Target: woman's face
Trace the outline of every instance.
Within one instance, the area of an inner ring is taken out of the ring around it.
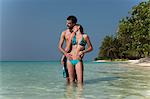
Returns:
[[[80,26],[75,25],[73,28],[73,31],[80,32]]]

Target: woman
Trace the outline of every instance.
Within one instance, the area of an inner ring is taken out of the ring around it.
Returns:
[[[76,70],[77,79],[77,83],[83,83],[83,63],[82,59],[85,53],[92,51],[93,49],[92,45],[89,38],[87,34],[84,34],[83,29],[84,28],[80,25],[76,25],[75,27],[74,25],[73,31],[77,31],[75,33],[71,33],[73,34],[71,35],[69,43],[70,43],[67,48],[70,49],[71,47],[71,52],[69,54],[71,55],[72,59],[68,59],[67,61],[67,65],[69,76],[70,83],[74,82],[75,77],[75,73]],[[85,49],[86,43],[88,47],[86,48]],[[73,70],[75,69],[75,71]]]

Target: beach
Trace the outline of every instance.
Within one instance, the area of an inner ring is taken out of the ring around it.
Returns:
[[[148,57],[146,58],[142,58],[138,60],[128,60],[129,64],[132,64],[140,66],[146,66],[150,67],[150,58]]]
[[[99,62],[97,63],[102,62],[121,62],[126,63],[130,65],[144,66],[146,66],[150,67],[150,58],[148,56],[147,58],[143,58],[135,60],[128,60],[122,61],[118,61],[104,60],[97,60],[92,62]]]

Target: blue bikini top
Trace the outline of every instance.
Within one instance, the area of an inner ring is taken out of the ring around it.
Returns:
[[[82,35],[82,39],[79,44],[82,46],[85,46],[87,42],[85,40],[83,36]],[[72,45],[76,45],[77,43],[76,39],[76,35],[75,34],[72,41]]]

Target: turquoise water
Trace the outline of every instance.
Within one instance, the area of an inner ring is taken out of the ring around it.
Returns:
[[[0,99],[150,99],[150,68],[148,67],[129,66],[125,63],[110,63],[112,62],[100,63],[88,62],[84,63],[84,84],[83,88],[76,85],[71,86],[67,86],[66,81],[63,77],[62,72],[62,67],[60,63],[58,62],[1,62],[0,65]]]

